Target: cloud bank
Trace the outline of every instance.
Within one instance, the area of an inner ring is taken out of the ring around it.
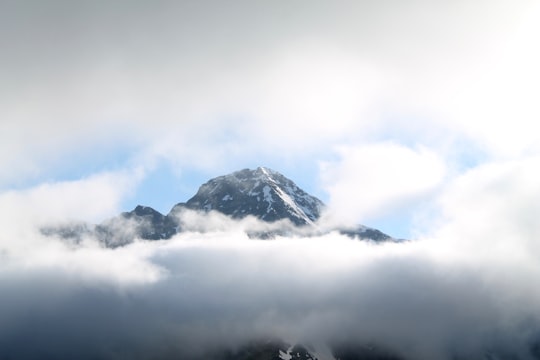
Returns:
[[[290,342],[376,344],[410,359],[480,358],[487,353],[511,354],[530,359],[530,347],[538,338],[540,293],[530,282],[540,274],[537,260],[540,252],[535,240],[536,223],[525,221],[522,215],[531,209],[534,179],[526,179],[519,174],[538,161],[532,158],[529,162],[492,166],[470,172],[448,187],[441,199],[441,222],[429,237],[412,242],[379,244],[357,241],[335,234],[316,237],[279,237],[274,240],[251,240],[244,230],[256,220],[234,221],[218,215],[188,214],[184,221],[191,230],[166,241],[140,241],[115,249],[104,248],[90,237],[76,246],[34,232],[16,233],[7,229],[19,227],[18,222],[6,223],[2,231],[0,285],[3,301],[0,307],[0,346],[2,356],[29,359],[37,357],[66,358],[133,358],[146,359],[161,357],[207,358],[213,349],[238,346],[252,339],[278,337]],[[476,196],[485,196],[493,201],[490,207],[473,205],[481,203]],[[496,197],[503,186],[508,197]],[[21,251],[20,243],[32,244]]]

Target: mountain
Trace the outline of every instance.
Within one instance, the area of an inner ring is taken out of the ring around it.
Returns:
[[[184,207],[189,209],[206,211],[215,210],[236,219],[251,215],[263,221],[272,222],[284,219],[288,219],[297,226],[312,225],[320,216],[324,205],[321,200],[308,194],[297,186],[294,182],[277,172],[263,167],[259,167],[254,170],[246,169],[212,179],[201,186],[196,194],[184,204],[178,204],[173,208],[173,212],[179,207]]]
[[[166,216],[151,207],[139,205],[132,211],[123,213],[94,226],[79,224],[43,229],[44,234],[79,240],[85,235],[93,235],[109,246],[120,246],[131,242],[137,238],[148,240],[162,240],[167,239],[184,230],[185,224],[181,223],[183,212],[192,211],[202,213],[217,212],[234,219],[240,219],[251,216],[271,225],[271,229],[261,231],[247,229],[248,235],[255,238],[271,238],[277,235],[291,235],[296,233],[306,236],[319,235],[335,231],[352,238],[380,241],[395,240],[388,235],[376,229],[361,225],[351,228],[333,228],[322,231],[317,225],[325,206],[321,200],[307,193],[299,187],[294,182],[278,172],[264,167],[259,167],[253,170],[245,169],[211,179],[202,185],[194,196],[185,202],[177,203]]]
[[[96,226],[94,231],[97,238],[101,240],[108,245],[113,246],[120,246],[132,242],[135,238],[139,238],[147,240],[157,240],[168,239],[175,235],[178,231],[178,221],[173,217],[164,215],[150,207],[138,205],[135,209],[129,212],[125,212]]]

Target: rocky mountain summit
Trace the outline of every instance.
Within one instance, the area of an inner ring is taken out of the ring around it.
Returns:
[[[311,225],[320,217],[324,204],[317,198],[306,193],[293,182],[278,172],[263,167],[259,167],[254,170],[244,169],[231,174],[211,179],[200,187],[196,195],[184,204],[179,204],[172,209],[173,213],[179,206],[195,210],[201,210],[206,211],[215,210],[234,218],[242,218],[248,215],[252,215],[263,221],[271,222],[288,218],[296,226]]]
[[[131,242],[137,238],[148,240],[166,240],[187,229],[181,218],[185,212],[192,211],[204,214],[215,212],[237,220],[250,216],[272,225],[271,229],[267,229],[263,231],[247,229],[248,235],[255,238],[269,238],[279,235],[293,235],[297,233],[306,236],[315,236],[335,231],[352,238],[376,241],[395,240],[378,230],[362,225],[351,228],[334,228],[321,230],[317,225],[325,206],[322,201],[299,188],[294,182],[278,172],[264,167],[259,167],[253,170],[245,169],[214,178],[201,185],[196,194],[186,202],[177,203],[166,216],[151,207],[139,205],[130,212],[125,212],[98,225],[92,226],[82,224],[43,230],[45,234],[53,234],[72,238],[92,234],[110,246],[120,246]]]

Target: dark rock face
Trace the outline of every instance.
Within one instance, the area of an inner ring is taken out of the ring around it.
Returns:
[[[168,239],[177,233],[177,225],[173,218],[164,215],[152,208],[140,205],[130,212],[125,212],[96,226],[94,231],[97,238],[108,246],[112,247],[125,245],[131,242],[136,238],[148,240],[157,240]]]
[[[264,221],[271,222],[288,218],[293,223],[298,226],[311,224],[320,217],[320,213],[324,205],[319,199],[306,193],[293,182],[279,173],[262,167],[253,170],[246,169],[212,179],[200,187],[196,195],[186,202],[185,207],[190,209],[207,211],[214,210],[235,218],[242,218],[248,215],[254,216]]]
[[[137,233],[141,238],[154,240],[167,239],[173,236],[177,232],[176,227],[176,222],[171,217],[165,216],[153,209],[154,208],[138,205],[133,211],[124,213],[120,215],[129,220],[135,220],[137,227]]]
[[[291,356],[291,360],[319,360],[311,354],[307,348],[300,344],[297,344],[293,346],[293,347],[289,352],[290,358]]]

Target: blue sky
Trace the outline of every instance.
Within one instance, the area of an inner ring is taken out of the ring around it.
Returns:
[[[98,221],[141,203],[166,212],[177,202],[189,199],[201,183],[212,177],[262,165],[278,170],[327,203],[336,219],[373,226],[398,237],[414,237],[434,227],[437,216],[445,212],[439,203],[455,182],[475,169],[537,159],[540,149],[534,125],[540,113],[537,104],[540,51],[536,40],[540,32],[536,19],[540,9],[534,1],[391,2],[387,7],[373,2],[305,2],[262,4],[240,1],[227,5],[217,1],[140,3],[121,1],[114,4],[56,1],[46,4],[31,1],[22,3],[3,2],[0,20],[4,55],[1,60],[0,145],[0,190],[3,194],[24,193],[44,186],[61,186],[100,179],[94,190],[95,211],[69,214]],[[112,179],[102,188],[104,178]]]

